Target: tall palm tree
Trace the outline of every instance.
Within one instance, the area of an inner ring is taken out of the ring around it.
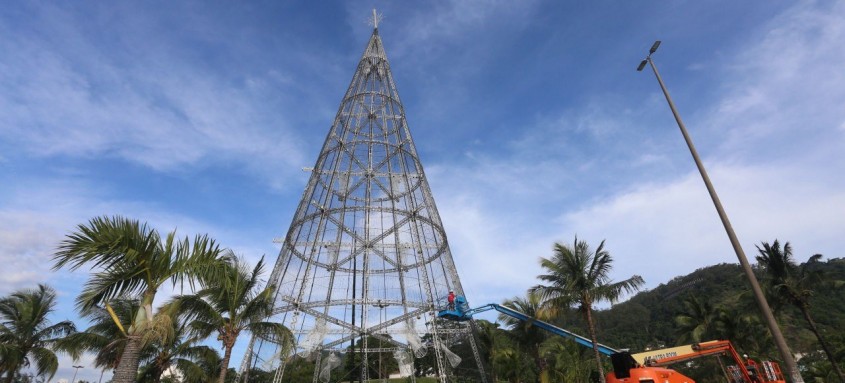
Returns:
[[[830,362],[840,381],[845,383],[845,376],[837,362],[832,351],[822,336],[810,312],[810,298],[813,294],[813,287],[820,282],[822,276],[812,267],[822,258],[822,254],[815,254],[804,264],[800,266],[796,265],[792,257],[792,250],[788,241],[781,250],[780,243],[776,239],[771,245],[766,242],[762,242],[762,248],[757,246],[759,254],[756,258],[759,265],[765,270],[767,286],[775,293],[777,298],[782,299],[796,307],[801,311],[810,329],[814,334]]]
[[[174,284],[191,283],[200,276],[216,271],[220,250],[213,240],[204,235],[197,235],[192,244],[186,236],[183,240],[177,239],[175,230],[162,238],[157,231],[138,221],[118,216],[93,218],[86,224],[81,224],[62,241],[54,258],[54,270],[68,265],[72,271],[86,265],[94,270],[77,299],[77,307],[82,311],[98,305],[107,305],[110,300],[125,297],[140,298],[140,305],[133,318],[125,327],[127,342],[112,380],[116,383],[131,383],[135,381],[138,369],[140,351],[145,343],[160,335],[159,330],[166,329],[169,318],[162,317],[154,318],[153,303],[157,292],[167,281]]]
[[[51,380],[58,367],[58,359],[53,349],[56,341],[76,331],[74,324],[68,320],[52,324],[48,317],[55,310],[56,300],[56,292],[48,286],[39,284],[37,289],[25,289],[14,292],[8,296],[0,298],[0,377],[6,372],[6,382],[12,383],[21,368],[31,366],[34,362],[36,373],[40,376],[48,376]]]
[[[541,267],[548,273],[537,276],[540,280],[549,284],[533,286],[530,291],[540,294],[543,300],[543,308],[553,313],[576,305],[585,317],[593,345],[593,349],[601,383],[605,382],[604,371],[598,350],[595,324],[592,311],[593,304],[603,301],[615,302],[622,294],[636,291],[644,284],[644,280],[637,274],[621,282],[612,282],[609,277],[612,261],[610,254],[604,250],[605,240],[601,242],[596,251],[592,252],[585,241],[579,241],[576,236],[572,246],[560,243],[554,244],[554,253],[552,258],[540,258]]]
[[[215,283],[209,283],[196,294],[177,297],[168,305],[177,305],[190,319],[192,328],[200,337],[205,338],[216,332],[224,348],[224,355],[220,367],[218,382],[223,383],[227,373],[232,349],[241,332],[246,330],[256,335],[282,344],[289,348],[293,342],[293,337],[289,330],[281,324],[266,321],[272,313],[274,285],[260,288],[260,277],[264,267],[263,257],[251,271],[245,261],[228,252],[225,258],[230,262]]]

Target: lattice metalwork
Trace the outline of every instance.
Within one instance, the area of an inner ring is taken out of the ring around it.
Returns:
[[[461,296],[463,292],[450,252],[445,232],[409,130],[377,26],[374,21],[375,27],[319,155],[270,277],[270,283],[276,284],[275,317],[293,331],[297,339],[296,356],[283,354],[276,344],[257,338],[252,340],[242,366],[242,377],[252,369],[275,372],[273,382],[281,382],[288,365],[299,358],[315,364],[314,381],[326,381],[325,362],[333,352],[344,356],[342,368],[352,371],[349,360],[356,360],[358,379],[367,379],[376,354],[381,362],[385,353],[395,353],[397,359],[408,360],[408,355],[433,355],[436,367],[431,373],[444,383],[455,371],[453,354],[449,348],[460,344],[471,348],[470,355],[456,368],[475,369],[479,381],[487,381],[469,323],[443,323],[435,320],[436,310],[443,307],[450,288]]]

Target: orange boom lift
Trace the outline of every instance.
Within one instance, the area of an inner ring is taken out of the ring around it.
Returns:
[[[690,360],[706,356],[729,355],[738,365],[728,367],[727,374],[732,383],[786,383],[777,363],[765,361],[758,365],[746,366],[729,341],[711,341],[697,344],[635,354],[610,348],[601,344],[596,344],[600,353],[611,357],[614,371],[606,375],[606,383],[695,383],[692,379],[676,371],[664,367],[671,364]],[[557,335],[570,339],[583,346],[592,348],[593,344],[589,339],[540,320],[528,316],[515,310],[496,304],[489,304],[472,309],[469,308],[463,296],[457,296],[453,305],[438,312],[437,317],[455,321],[463,321],[470,320],[474,314],[490,310],[494,310],[519,320],[530,322],[538,327]]]
[[[663,367],[676,363],[688,361],[702,357],[713,356],[726,356],[734,361],[735,365],[728,366],[726,374],[732,383],[786,383],[779,366],[776,362],[766,361],[745,363],[728,340],[716,340],[671,348],[634,354],[631,356],[640,364],[648,366]]]

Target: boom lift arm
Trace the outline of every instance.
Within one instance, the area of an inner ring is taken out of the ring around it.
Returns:
[[[593,344],[590,340],[584,337],[548,323],[531,317],[527,315],[507,307],[496,304],[489,304],[465,311],[463,315],[469,319],[475,314],[492,310],[522,321],[528,322],[540,328],[559,336],[574,340],[577,343],[586,347],[592,348]],[[609,356],[618,353],[619,351],[599,343],[597,346],[598,350],[601,354]]]
[[[728,354],[737,362],[736,374],[731,375],[732,382],[751,383],[785,383],[778,365],[773,362],[762,362],[763,374],[750,374],[742,360],[728,341],[711,341],[688,346],[659,350],[631,355],[626,351],[619,351],[601,344],[596,344],[598,350],[602,355],[610,356],[614,366],[614,372],[608,373],[606,379],[608,383],[642,383],[646,382],[677,383],[694,383],[693,380],[676,371],[664,367],[670,364],[709,355]],[[494,310],[502,314],[534,325],[559,336],[570,339],[583,346],[593,348],[593,343],[589,339],[507,307],[493,303],[470,309],[464,296],[456,296],[446,309],[439,310],[436,317],[456,321],[464,321],[471,320],[474,314]]]
[[[678,383],[694,383],[692,380],[675,371],[657,367],[640,367],[628,352],[621,352],[601,344],[596,344],[600,353],[611,357],[614,365],[614,372],[608,373],[605,380],[609,383],[641,383],[645,382]],[[492,310],[519,320],[528,322],[536,326],[559,336],[570,339],[583,346],[592,348],[593,344],[589,339],[548,323],[531,317],[518,311],[496,304],[490,304],[470,309],[464,296],[457,296],[450,306],[437,312],[437,317],[455,321],[464,321],[471,320],[474,314]]]

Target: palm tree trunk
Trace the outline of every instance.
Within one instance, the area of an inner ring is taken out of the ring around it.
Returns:
[[[223,361],[221,363],[220,372],[219,376],[218,383],[224,383],[227,372],[233,346],[225,345],[225,352]]]
[[[836,359],[827,344],[823,339],[815,323],[810,314],[808,304],[801,304],[800,307],[805,319],[809,325],[810,329],[815,335],[827,357],[831,363],[834,371],[835,371],[839,378],[840,382],[845,383],[845,376],[838,364]]]
[[[115,368],[112,380],[113,383],[134,383],[137,379],[140,352],[141,352],[141,335],[129,335],[127,342],[122,354],[117,368]]]
[[[590,334],[592,343],[592,347],[594,352],[596,362],[599,375],[599,379],[600,383],[606,383],[605,374],[598,349],[598,345],[595,326],[592,316],[592,311],[590,305],[586,305],[585,309],[585,313],[588,324]]]

